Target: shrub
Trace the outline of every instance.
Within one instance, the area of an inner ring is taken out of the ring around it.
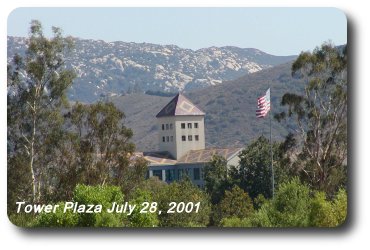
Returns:
[[[229,218],[223,218],[221,221],[220,225],[224,227],[251,227],[251,223],[249,219],[245,218],[231,217]]]
[[[79,216],[78,226],[89,227],[93,226],[98,227],[112,227],[123,226],[123,222],[124,214],[114,213],[108,213],[106,210],[111,207],[112,203],[115,202],[118,204],[123,204],[123,195],[120,188],[116,186],[94,186],[80,185],[80,184],[75,187],[74,193],[73,200],[79,204],[92,204],[96,205],[101,204],[103,208],[101,213],[81,213]]]
[[[64,208],[65,204],[64,202],[60,202],[56,204],[60,206],[57,208],[55,213],[41,213],[37,218],[34,225],[36,227],[73,227],[78,225],[79,215],[71,210],[67,210],[65,214],[64,212]]]
[[[142,207],[143,202],[147,202],[151,203],[153,200],[151,194],[147,191],[145,191],[138,189],[134,192],[133,197],[134,197],[130,202],[131,205],[136,205],[136,209],[134,209],[133,213],[129,215],[128,216],[128,226],[133,227],[154,227],[158,226],[159,221],[158,220],[158,213],[150,213],[148,210],[148,213],[140,213],[140,211]]]
[[[160,222],[159,225],[163,227],[203,227],[207,226],[209,222],[210,210],[210,205],[209,198],[206,193],[197,187],[192,184],[189,180],[186,179],[181,181],[172,183],[164,186],[155,196],[155,200],[157,200],[159,208],[162,212],[158,217]],[[176,202],[178,205],[181,201],[185,203],[193,202],[193,204],[200,202],[200,205],[198,213],[195,212],[195,209],[189,213],[184,212],[180,213],[176,212],[171,214],[164,212],[169,209],[170,202]]]
[[[41,213],[37,218],[34,226],[41,227],[115,227],[124,226],[123,222],[126,214],[114,213],[108,213],[107,209],[111,207],[113,202],[119,204],[123,204],[123,195],[119,187],[113,186],[88,186],[79,184],[76,187],[73,194],[73,202],[77,202],[80,205],[86,205],[90,204],[97,205],[102,205],[102,209],[100,213],[74,213],[72,209],[67,209],[65,214],[64,211],[65,203],[63,202],[58,203],[59,207],[56,209],[56,213]]]

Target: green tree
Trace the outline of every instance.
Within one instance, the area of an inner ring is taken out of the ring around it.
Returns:
[[[158,224],[162,227],[203,227],[207,226],[209,222],[210,212],[210,204],[208,195],[200,189],[192,184],[189,180],[185,179],[178,182],[174,182],[170,184],[163,186],[157,193],[153,193],[153,200],[158,202],[158,209],[163,212],[158,216],[160,223]],[[178,204],[181,202],[187,203],[191,202],[194,204],[200,202],[199,211],[196,213],[195,206],[192,212],[188,213],[184,211],[180,213],[175,211],[175,213],[165,213],[169,208],[170,202],[175,202]]]
[[[224,227],[335,227],[343,224],[346,218],[347,212],[347,196],[344,189],[340,189],[333,200],[328,199],[323,191],[315,191],[311,189],[305,184],[301,184],[298,178],[295,178],[280,185],[273,199],[264,201],[259,209],[247,217],[241,218],[235,216],[222,219],[220,225]]]
[[[304,227],[309,226],[309,219],[311,204],[309,189],[307,185],[301,184],[297,178],[295,178],[290,181],[281,184],[278,189],[273,199],[268,202],[265,202],[259,210],[251,217],[251,225],[263,227]]]
[[[46,171],[50,158],[48,153],[53,150],[60,134],[60,128],[63,123],[63,119],[61,115],[61,109],[66,103],[65,91],[71,85],[75,75],[71,70],[66,70],[64,66],[65,59],[63,55],[71,48],[72,44],[70,39],[62,37],[61,29],[52,27],[53,36],[50,40],[44,36],[40,21],[32,20],[30,30],[30,36],[27,41],[27,49],[24,57],[17,55],[14,58],[12,64],[8,66],[8,158],[19,157],[22,159],[22,164],[26,165],[31,179],[30,186],[31,198],[33,202],[37,202],[41,199]],[[12,171],[18,171],[17,166],[11,165]],[[19,159],[11,162],[12,163],[19,162]],[[23,165],[20,169],[24,169]],[[21,197],[25,199],[28,197]]]
[[[320,190],[333,194],[346,182],[346,168],[345,164],[347,157],[347,48],[338,48],[333,45],[325,42],[321,47],[316,48],[313,52],[302,52],[292,66],[292,76],[304,79],[305,83],[305,90],[303,94],[286,93],[282,98],[281,105],[287,107],[287,111],[279,114],[275,117],[280,121],[286,119],[289,121],[293,121],[296,126],[296,130],[294,134],[296,140],[296,144],[289,153],[293,163],[293,167],[303,180],[316,189]]]
[[[248,194],[249,193],[244,192],[242,189],[235,185],[231,190],[232,191],[225,191],[224,197],[223,198],[220,203],[220,209],[222,218],[236,217],[241,219],[249,217],[253,212],[253,204],[251,199]]]
[[[326,199],[326,194],[323,192],[316,192],[312,200],[310,218],[309,217],[310,222],[310,226],[323,227],[333,227],[337,225],[338,224],[337,219],[335,216],[332,203]]]
[[[148,202],[150,203],[155,202],[152,197],[152,195],[149,191],[145,191],[141,189],[136,189],[132,195],[133,199],[129,201],[131,205],[136,205],[137,208],[135,209],[131,215],[128,215],[128,226],[133,227],[154,227],[158,226],[159,222],[157,213],[140,213],[140,211],[144,202]]]
[[[77,226],[92,227],[116,227],[123,226],[123,221],[126,215],[118,213],[108,213],[107,209],[111,207],[113,202],[115,202],[118,204],[122,204],[124,200],[124,196],[121,191],[119,187],[113,186],[104,186],[100,185],[94,186],[80,185],[80,184],[75,187],[73,198],[73,201],[81,204],[88,205],[86,204],[102,205],[102,213],[83,213],[79,214]]]
[[[32,192],[30,192],[32,185],[31,174],[27,165],[28,161],[27,157],[24,155],[15,155],[17,156],[8,157],[7,162],[7,211],[9,216],[16,211],[16,202],[23,200],[32,200]]]
[[[345,189],[344,188],[340,188],[333,202],[333,207],[334,213],[336,217],[337,221],[337,226],[341,225],[346,222],[345,221],[347,217],[347,206],[348,208],[347,199],[347,193]]]
[[[106,184],[120,186],[125,195],[128,195],[144,181],[147,170],[147,163],[143,158],[134,156],[135,145],[130,141],[133,134],[131,129],[127,128],[124,124],[124,113],[119,110],[111,103],[105,103],[99,102],[91,105],[85,105],[78,103],[73,106],[70,112],[65,115],[67,117],[68,131],[65,135],[66,139],[60,147],[55,161],[57,166],[54,173],[57,179],[58,193],[63,189],[68,199],[76,183],[83,183],[89,185],[104,185]],[[65,182],[68,178],[69,182]]]
[[[346,218],[347,214],[347,197],[346,192],[342,187],[338,192],[333,200],[328,200],[324,192],[316,192],[312,200],[310,219],[311,226],[322,227],[335,227],[343,224]]]
[[[251,225],[250,220],[246,218],[230,217],[228,218],[223,218],[221,221],[220,225],[223,227],[230,227],[234,228],[247,227],[251,227]]]
[[[254,141],[243,150],[239,156],[240,158],[240,165],[237,171],[233,177],[233,179],[238,179],[241,187],[254,199],[260,194],[266,197],[272,197],[272,180],[271,163],[270,142],[264,137],[262,136]],[[287,174],[284,168],[281,167],[282,160],[280,146],[276,143],[273,144],[274,166],[274,176],[275,186],[278,186],[281,180],[288,178]]]
[[[56,204],[58,205],[58,207],[55,213],[41,213],[37,218],[32,227],[74,227],[78,226],[79,219],[79,215],[71,210],[68,210],[65,214],[64,212],[65,204],[64,202],[60,202]]]
[[[218,155],[214,155],[209,163],[206,164],[204,168],[204,176],[206,192],[210,195],[212,204],[218,204],[223,196],[225,191],[229,185],[228,178],[228,168],[226,159]]]
[[[107,209],[111,208],[113,202],[122,205],[124,196],[119,187],[113,186],[100,186],[102,185],[95,186],[77,185],[73,194],[73,202],[75,202],[79,205],[84,205],[86,206],[91,204],[96,205],[101,205],[102,207],[101,212],[87,213],[76,213],[69,209],[64,213],[65,202],[58,202],[59,207],[57,208],[56,213],[41,213],[36,220],[33,226],[38,227],[120,227],[125,226],[125,221],[127,221],[126,215],[122,213],[108,213]]]

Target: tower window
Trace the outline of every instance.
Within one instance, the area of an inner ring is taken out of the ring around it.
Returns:
[[[187,125],[189,130],[190,129],[192,128],[192,123],[188,123]]]
[[[164,143],[165,141],[165,137],[163,135],[162,139]]]
[[[169,142],[169,136],[167,136],[166,139],[167,142]]]
[[[162,124],[162,130],[165,130],[165,126],[166,125]]]
[[[185,129],[185,123],[181,123],[181,129]]]
[[[166,130],[170,129],[169,128],[169,124],[166,124]]]
[[[186,141],[186,136],[182,136],[182,141]]]
[[[170,141],[173,142],[173,136],[170,136]]]
[[[198,128],[198,123],[194,123],[194,128]]]
[[[195,135],[195,141],[199,141],[199,135]]]
[[[170,130],[174,129],[173,128],[173,124],[171,122],[170,126]]]
[[[192,135],[189,135],[188,137],[188,141],[192,141]]]

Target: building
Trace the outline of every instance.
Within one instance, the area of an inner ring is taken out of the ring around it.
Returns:
[[[204,187],[203,168],[212,158],[216,154],[222,156],[227,160],[228,165],[238,166],[239,162],[239,154],[242,148],[205,148],[205,113],[197,107],[188,99],[183,94],[177,94],[156,116],[159,127],[159,152],[137,152],[135,156],[143,156],[149,163],[149,177],[156,176],[161,180],[169,183],[181,179],[185,175],[189,176],[192,182],[200,187]]]

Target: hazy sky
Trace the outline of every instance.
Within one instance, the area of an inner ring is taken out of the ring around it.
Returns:
[[[65,35],[89,39],[99,39],[107,41],[144,42],[160,44],[174,44],[184,48],[196,49],[213,46],[236,46],[244,48],[256,48],[274,55],[289,55],[298,54],[304,50],[311,50],[316,46],[330,40],[337,45],[345,44],[347,40],[347,24],[345,14],[340,10],[333,8],[17,8],[8,16],[8,35],[17,36],[28,36],[29,22],[33,19],[41,20],[46,34],[50,36],[51,26],[56,26],[62,28]]]

